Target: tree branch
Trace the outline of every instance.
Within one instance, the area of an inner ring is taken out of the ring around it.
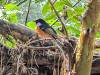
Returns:
[[[16,5],[19,6],[28,0],[24,0],[22,1],[21,2]]]
[[[24,42],[25,41],[26,41],[33,37],[33,39],[37,39],[38,37],[37,33],[35,31],[28,28],[24,26],[19,24],[17,25],[8,23],[8,22],[1,20],[0,21],[0,34],[1,34],[5,37],[9,36],[7,35],[11,35],[16,39],[18,39]]]
[[[91,1],[88,6],[88,8],[83,16],[81,28],[81,32],[79,42],[77,47],[76,58],[76,75],[90,75],[91,71],[91,68],[93,56],[94,48],[95,36],[97,31],[97,27],[100,22],[100,0],[89,0]]]
[[[28,9],[25,21],[25,25],[26,25],[28,18],[28,17],[30,10],[30,6],[32,1],[30,0],[29,1]]]
[[[67,39],[68,37],[68,33],[65,27],[65,25],[62,21],[58,13],[50,0],[48,0],[52,7],[55,13],[62,25],[63,31],[64,29],[64,33],[66,37]]]

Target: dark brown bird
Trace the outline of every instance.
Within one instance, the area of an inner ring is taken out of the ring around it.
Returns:
[[[49,24],[42,19],[39,19],[35,21],[37,26],[37,27],[36,31],[40,37],[40,38],[45,39],[49,39],[53,38],[56,39],[57,38],[57,34],[55,30],[50,26],[49,25]]]

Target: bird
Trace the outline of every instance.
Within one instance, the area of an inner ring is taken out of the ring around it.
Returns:
[[[36,31],[38,34],[40,38],[45,39],[52,39],[52,38],[56,39],[57,38],[57,34],[55,30],[45,21],[42,19],[38,19],[36,20],[35,20],[37,28]]]

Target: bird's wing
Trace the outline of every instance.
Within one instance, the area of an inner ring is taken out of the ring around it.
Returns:
[[[54,38],[57,38],[57,35],[55,31],[53,30],[55,29],[50,28],[46,28],[48,29],[45,29],[46,34],[47,33]]]

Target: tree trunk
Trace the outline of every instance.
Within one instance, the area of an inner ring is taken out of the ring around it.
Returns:
[[[92,0],[90,4],[89,3],[89,7],[86,11],[86,12],[83,17],[81,29],[81,33],[79,43],[77,48],[76,59],[76,75],[90,75],[91,71],[91,66],[93,57],[94,43],[96,31],[98,25],[100,20],[100,0]]]

